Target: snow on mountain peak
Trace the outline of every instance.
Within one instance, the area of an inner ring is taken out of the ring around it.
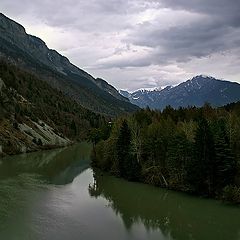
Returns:
[[[192,78],[194,79],[202,78],[205,79],[215,79],[215,78],[209,75],[201,74],[202,75],[198,75],[194,77]]]

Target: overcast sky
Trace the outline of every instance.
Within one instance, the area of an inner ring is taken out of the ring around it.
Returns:
[[[140,88],[151,88],[177,84],[199,74],[211,75],[217,78],[240,82],[240,0],[106,0],[60,0],[56,1],[42,0],[1,0],[0,11],[7,16],[24,25],[27,32],[43,39],[49,47],[55,49],[69,58],[71,62],[87,71],[95,77],[102,77],[119,89],[133,90]]]

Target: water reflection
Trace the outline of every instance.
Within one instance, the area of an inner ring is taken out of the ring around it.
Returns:
[[[83,171],[89,167],[90,159],[89,159],[91,148],[90,144],[84,143],[80,143],[82,144],[77,144],[70,147],[58,149],[47,151],[37,152],[28,154],[24,154],[8,157],[3,159],[0,166],[0,179],[11,178],[15,177],[23,173],[34,174],[38,174],[42,176],[45,180],[49,180],[51,183],[58,184],[66,184],[72,182],[75,177]]]
[[[130,231],[136,225],[143,224],[146,230],[150,232],[159,231],[164,235],[164,239],[197,239],[201,240],[212,239],[240,239],[240,209],[232,206],[224,206],[218,201],[195,198],[187,195],[148,186],[143,184],[131,183],[112,177],[103,175],[99,172],[95,172],[94,177],[94,184],[89,187],[89,193],[93,198],[103,197],[108,200],[111,207],[117,215],[120,215],[126,228]]]
[[[91,146],[85,143],[67,148],[16,156],[4,159],[0,166],[0,239],[13,240],[35,240],[50,239],[63,240],[67,239],[74,240],[82,239],[86,240],[103,239],[126,240],[157,240],[175,239],[180,240],[197,239],[206,240],[210,239],[233,240],[240,239],[239,229],[240,209],[236,207],[226,206],[217,201],[206,200],[141,184],[132,183],[91,170],[89,166]]]
[[[74,178],[80,174],[89,167],[91,146],[86,142],[65,148],[19,155],[9,157],[2,159],[0,166],[0,232],[3,231],[11,233],[12,224],[15,223],[14,230],[21,232],[21,229],[17,228],[25,223],[27,224],[33,210],[31,210],[31,206],[39,202],[43,192],[45,193],[54,191],[54,186],[51,184],[58,185],[64,185],[72,182]],[[18,236],[20,240],[25,238],[21,238]],[[23,233],[24,236],[27,233]]]

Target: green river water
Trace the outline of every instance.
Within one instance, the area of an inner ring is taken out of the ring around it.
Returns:
[[[82,143],[67,148],[15,156],[0,160],[0,240],[104,240],[140,240],[144,239],[149,240],[155,239],[162,240],[170,239],[185,240],[191,239],[212,240],[233,240],[240,239],[240,207],[225,205],[218,201],[199,198],[138,183],[132,183],[110,176],[93,171],[89,166],[91,146],[86,143]]]

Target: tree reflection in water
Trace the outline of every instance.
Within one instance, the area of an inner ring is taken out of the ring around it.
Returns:
[[[94,174],[94,183],[88,187],[90,196],[95,198],[102,197],[108,200],[110,206],[117,215],[121,216],[123,222],[126,228],[129,232],[135,226],[143,224],[147,231],[160,231],[164,235],[166,239],[224,239],[238,239],[240,228],[239,222],[240,216],[240,209],[233,206],[228,206],[218,201],[213,200],[196,198],[188,195],[172,191],[162,189],[142,184],[129,182],[124,180],[103,174],[95,169]]]

